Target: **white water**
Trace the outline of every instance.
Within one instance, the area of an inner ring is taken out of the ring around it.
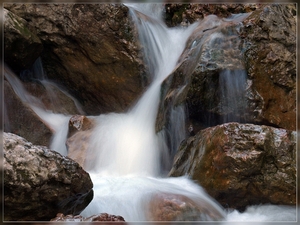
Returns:
[[[141,42],[145,45],[145,54],[148,63],[150,75],[153,80],[150,86],[138,102],[127,113],[121,114],[112,113],[105,115],[100,115],[97,119],[98,125],[94,131],[90,143],[89,154],[94,155],[94,160],[87,163],[86,167],[91,174],[91,177],[95,186],[94,191],[95,195],[93,200],[90,204],[81,214],[85,216],[104,211],[111,214],[122,215],[126,221],[143,221],[147,220],[147,205],[152,194],[159,192],[174,193],[191,197],[194,200],[199,199],[199,201],[205,202],[211,209],[222,215],[224,213],[221,207],[204,192],[201,188],[186,177],[178,178],[159,178],[160,166],[160,156],[168,153],[162,152],[161,146],[165,145],[155,132],[155,123],[158,107],[160,90],[162,81],[169,75],[176,66],[177,61],[185,46],[186,41],[196,25],[185,28],[168,29],[157,17],[150,17],[139,13],[132,15],[137,24]]]
[[[89,162],[87,167],[94,185],[94,199],[90,204],[81,214],[86,217],[103,212],[123,216],[127,222],[143,221],[147,219],[147,206],[152,194],[159,192],[182,194],[198,202],[204,202],[211,210],[224,215],[225,220],[224,224],[230,224],[234,221],[295,221],[295,208],[283,206],[251,206],[243,214],[236,211],[226,212],[212,199],[208,196],[202,188],[186,177],[172,178],[160,178],[160,158],[163,154],[167,159],[167,153],[162,146],[166,146],[162,138],[155,133],[155,121],[158,108],[160,84],[172,71],[176,67],[176,62],[182,51],[186,40],[194,28],[192,25],[189,29],[168,29],[159,20],[158,12],[154,10],[150,13],[156,17],[143,21],[143,14],[137,18],[141,41],[148,46],[146,54],[149,66],[149,71],[153,80],[151,85],[136,105],[126,113],[122,114],[113,113],[105,115],[101,115],[96,118],[98,124],[91,138],[90,148],[88,154],[94,155],[94,160]],[[10,84],[15,84],[14,89],[20,96],[24,96],[23,101],[30,105],[35,112],[55,131],[54,138],[51,147],[62,154],[67,155],[65,144],[67,133],[67,124],[70,116],[52,113],[43,109],[38,99],[32,98],[16,80],[10,80]],[[175,120],[183,121],[180,107],[178,113],[174,111],[173,115]],[[178,123],[173,123],[174,129],[183,129],[177,127]],[[185,134],[180,134],[175,141],[181,138]],[[139,5],[132,5],[135,9]],[[147,12],[145,6],[143,12]]]
[[[155,123],[159,102],[160,86],[162,82],[172,71],[175,68],[177,61],[185,46],[186,41],[195,26],[185,29],[168,29],[161,21],[156,18],[148,17],[147,21],[143,21],[144,15],[137,16],[133,14],[134,19],[136,20],[139,26],[139,32],[142,43],[147,44],[146,58],[148,58],[150,75],[153,79],[152,83],[138,102],[127,113],[121,114],[112,113],[105,115],[100,115],[97,120],[98,125],[91,139],[91,143],[88,154],[95,155],[94,161],[87,164],[86,168],[91,171],[113,176],[134,174],[139,175],[158,176],[160,169],[160,145],[159,140],[155,132]]]

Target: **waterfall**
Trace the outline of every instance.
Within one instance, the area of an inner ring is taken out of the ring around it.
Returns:
[[[97,126],[91,138],[91,142],[88,154],[95,155],[94,160],[86,164],[86,168],[90,171],[101,173],[117,175],[123,175],[134,174],[155,176],[159,175],[160,167],[160,148],[162,140],[158,138],[155,132],[155,122],[158,110],[160,89],[162,81],[170,74],[175,67],[178,59],[184,48],[187,39],[195,27],[191,26],[187,29],[182,28],[170,29],[160,20],[155,17],[151,17],[136,11],[136,4],[131,13],[132,17],[137,25],[141,42],[145,47],[145,58],[148,64],[150,76],[152,77],[152,82],[139,101],[127,113],[121,114],[112,113],[105,115],[100,115],[97,119]]]
[[[167,28],[161,18],[162,4],[126,4],[130,9],[130,14],[138,29],[140,40],[144,50],[144,58],[147,65],[151,83],[138,102],[125,113],[110,113],[92,117],[97,122],[90,138],[89,148],[87,154],[91,155],[92,160],[86,162],[85,168],[90,174],[94,187],[94,199],[80,215],[87,217],[103,212],[111,214],[123,216],[127,222],[138,222],[148,220],[149,202],[155,193],[167,193],[185,196],[193,200],[196,204],[205,206],[208,212],[222,217],[228,221],[242,221],[257,220],[271,221],[270,217],[259,214],[261,209],[266,210],[265,214],[272,212],[271,217],[281,220],[292,218],[295,214],[292,207],[258,206],[251,206],[244,213],[240,213],[235,210],[227,212],[197,184],[185,176],[174,178],[163,178],[161,164],[169,163],[167,144],[163,133],[155,134],[155,124],[159,103],[161,85],[165,78],[176,68],[178,59],[184,49],[186,41],[196,27],[196,23],[186,28]],[[41,100],[29,94],[13,73],[6,68],[4,74],[14,90],[24,103],[31,107],[34,111],[54,132],[51,148],[59,152],[63,155],[67,155],[66,142],[70,115],[59,114],[45,109]],[[228,96],[220,101],[224,107],[234,106],[240,100],[230,97],[231,102],[227,101],[229,96],[237,96],[244,90],[245,74],[235,71],[224,70],[220,75],[220,85],[225,84],[221,90],[221,96]],[[170,126],[170,133],[175,134],[170,145],[173,152],[185,136],[185,119],[183,106],[176,106],[170,113],[170,120],[174,121]],[[50,93],[50,85],[58,85],[49,81],[43,70],[40,58],[33,68],[33,78],[40,81]],[[279,209],[281,213],[286,213],[283,217],[277,216]],[[79,111],[81,106],[73,99]],[[237,118],[225,118],[225,120],[232,120]],[[215,219],[208,216],[206,220]],[[233,81],[231,77],[239,77]]]
[[[86,167],[90,174],[94,184],[94,199],[82,213],[83,217],[103,211],[113,214],[122,215],[126,221],[147,221],[147,208],[152,195],[160,192],[177,194],[188,196],[198,203],[203,202],[218,215],[224,215],[222,208],[206,194],[204,190],[186,177],[176,178],[160,178],[160,157],[166,154],[161,146],[165,146],[164,139],[155,133],[155,122],[158,109],[161,84],[166,77],[172,72],[176,65],[178,59],[184,49],[186,41],[197,24],[186,28],[167,28],[165,24],[153,13],[147,16],[143,13],[145,8],[139,11],[139,4],[131,5],[131,15],[138,27],[139,37],[145,50],[144,54],[152,81],[150,85],[138,102],[126,113],[121,114],[113,113],[98,116],[97,125],[90,139],[88,154],[94,155],[93,160],[86,163]],[[173,111],[172,116],[176,119],[182,117],[180,111]]]

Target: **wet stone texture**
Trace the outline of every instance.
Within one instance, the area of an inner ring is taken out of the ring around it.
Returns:
[[[250,124],[229,123],[205,129],[199,132],[182,143],[174,159],[173,167],[170,172],[169,176],[181,176],[186,174],[196,181],[214,198],[225,207],[234,208],[242,210],[248,205],[265,203],[291,205],[296,205],[296,132],[267,126],[261,126]]]
[[[148,217],[149,221],[216,221],[224,219],[222,214],[209,204],[204,201],[200,203],[186,196],[178,194],[164,193],[157,193],[153,195],[149,204]]]
[[[264,124],[291,130],[296,130],[296,4],[272,4],[261,8],[251,14],[243,23],[244,25],[240,35],[243,40],[243,49],[245,60],[245,66],[249,78],[248,87],[248,93],[249,111],[253,112],[251,120],[257,123]]]
[[[93,185],[88,173],[81,168],[79,164],[67,157],[65,157],[54,151],[50,150],[43,146],[37,146],[16,135],[9,133],[4,133],[3,140],[4,164],[4,221],[34,221],[43,220],[48,221],[52,218],[59,212],[66,214],[78,214],[89,204],[93,197]]]
[[[36,34],[33,29],[27,21],[11,12],[6,9],[3,9],[4,17],[4,61],[16,72],[20,72],[21,70],[30,68],[35,61],[43,50],[43,46],[41,41]]]
[[[131,21],[128,8],[122,4],[37,4],[17,4],[7,3],[3,6],[11,12],[28,21],[29,25],[34,28],[38,37],[41,41],[44,47],[44,51],[40,55],[42,59],[45,71],[49,79],[62,85],[77,99],[82,106],[84,112],[89,115],[97,115],[101,113],[114,112],[121,112],[127,109],[140,95],[143,91],[144,85],[148,83],[146,76],[145,68],[140,53],[140,49],[137,39],[137,32]]]

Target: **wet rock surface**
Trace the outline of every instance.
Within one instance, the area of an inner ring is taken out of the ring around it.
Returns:
[[[241,30],[241,36],[243,40],[245,60],[245,65],[250,82],[249,87],[250,93],[248,94],[249,104],[249,110],[255,112],[252,116],[255,123],[260,123],[292,130],[296,129],[296,4],[272,4],[261,8],[253,13],[243,22],[244,26]]]
[[[4,94],[5,98],[4,99],[4,131],[13,133],[21,136],[33,143],[39,145],[49,146],[50,142],[53,132],[47,125],[45,125],[32,109],[27,105],[23,103],[21,99],[16,94],[8,81],[5,78],[4,83]]]
[[[4,16],[4,62],[6,63],[17,72],[19,72],[22,70],[30,68],[31,66],[39,56],[43,50],[43,46],[41,41],[38,37],[33,31],[34,30],[27,21],[4,8],[3,10]]]
[[[139,54],[140,50],[137,43],[137,33],[131,21],[127,7],[121,4],[14,4],[6,3],[4,7],[27,21],[34,28],[44,47],[44,51],[41,55],[46,73],[49,79],[62,85],[82,104],[83,109],[87,114],[91,115],[115,111],[120,112],[126,109],[139,97],[143,90],[143,85],[147,84],[144,65]]]
[[[213,14],[221,18],[226,18],[231,16],[234,14],[244,13],[248,13],[254,11],[261,6],[258,4],[209,4],[187,3],[176,4],[165,4],[165,21],[168,26],[174,26],[181,25],[185,26],[201,20],[206,16]]]
[[[234,208],[243,210],[247,205],[269,203],[273,204],[296,205],[296,132],[267,126],[261,126],[250,124],[228,123],[205,129],[183,142],[180,147],[178,152],[175,157],[173,167],[170,172],[169,176],[181,176],[186,174],[199,183],[208,193],[225,207]]]
[[[4,133],[3,138],[4,166],[4,221],[48,221],[52,218],[59,212],[66,214],[78,214],[89,204],[93,197],[93,185],[88,173],[81,168],[77,163],[67,157],[64,157],[58,153],[43,146],[34,145],[19,136],[9,133]]]
[[[168,130],[169,125],[170,111],[180,105],[185,105],[187,114],[188,122],[192,124],[195,132],[207,127],[213,126],[227,122],[244,122],[267,125],[292,130],[296,129],[296,69],[295,8],[294,4],[275,5],[262,5],[253,12],[242,17],[237,17],[230,22],[226,19],[221,19],[214,15],[205,16],[187,42],[186,47],[180,58],[176,69],[162,84],[160,108],[156,123],[156,131]]]
[[[224,219],[222,214],[221,214],[215,209],[208,204],[207,205],[204,201],[199,204],[194,200],[189,198],[189,197],[177,194],[165,193],[158,193],[153,196],[149,204],[149,208],[148,219],[151,221],[212,221],[210,220],[216,221]]]

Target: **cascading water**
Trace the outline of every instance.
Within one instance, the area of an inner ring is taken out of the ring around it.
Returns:
[[[251,207],[241,214],[236,211],[226,212],[212,199],[208,196],[202,188],[187,177],[169,178],[161,178],[161,157],[168,157],[163,137],[155,133],[155,122],[158,108],[161,83],[173,70],[176,66],[177,61],[184,48],[185,42],[197,24],[192,25],[187,28],[167,28],[160,19],[157,9],[161,10],[160,5],[146,4],[148,5],[130,4],[131,14],[138,27],[141,42],[145,50],[145,56],[152,82],[139,101],[126,113],[121,114],[113,113],[93,117],[96,121],[96,125],[90,138],[88,153],[92,159],[86,163],[85,167],[89,172],[94,185],[94,199],[81,214],[86,217],[103,212],[123,216],[127,222],[142,221],[149,220],[149,202],[156,193],[165,193],[181,195],[193,200],[196,204],[204,205],[209,212],[228,221],[256,221],[287,220],[293,220],[295,215],[294,208],[275,206],[257,206]],[[15,91],[22,98],[23,102],[27,103],[55,132],[51,147],[62,154],[67,155],[65,144],[67,136],[69,115],[56,114],[45,110],[39,100],[27,93],[20,82],[9,71],[5,71],[5,75]],[[184,130],[184,111],[183,107],[178,107],[171,112],[171,120],[176,122],[170,125],[172,130]],[[179,141],[184,138],[185,133],[178,133],[178,137],[174,137],[172,146],[177,146]],[[196,218],[200,220],[214,220],[207,214]],[[274,216],[279,210],[285,213],[283,217]],[[261,214],[260,209],[267,210],[267,216]],[[224,89],[224,94],[230,95],[229,89]],[[225,79],[222,83],[226,83],[226,72],[224,72]],[[151,6],[149,15],[148,6]],[[44,80],[45,85],[49,84]]]
[[[4,72],[5,77],[8,81],[16,94],[18,95],[22,102],[29,106],[36,114],[54,133],[50,148],[55,150],[64,155],[67,155],[67,150],[65,144],[66,139],[68,130],[68,123],[71,116],[62,114],[55,113],[46,109],[42,101],[38,98],[30,94],[24,87],[21,81],[16,77],[12,71],[5,67]],[[40,82],[48,82],[44,80],[45,77],[39,59],[37,63],[36,63],[34,68],[35,74],[41,74],[35,78],[42,81]],[[7,122],[9,127],[9,121],[5,121]]]
[[[178,194],[191,197],[195,201],[203,201],[214,211],[220,215],[224,215],[221,207],[208,197],[202,189],[187,178],[169,179],[158,178],[160,170],[160,160],[161,154],[167,154],[162,152],[160,146],[164,145],[155,132],[155,123],[159,102],[160,87],[162,82],[172,71],[175,67],[178,59],[184,48],[185,43],[195,26],[191,26],[187,29],[168,29],[161,20],[142,13],[136,10],[137,5],[131,5],[132,9],[132,16],[138,27],[141,42],[145,46],[145,56],[147,60],[152,83],[138,102],[127,113],[121,114],[112,113],[105,115],[100,115],[97,119],[97,125],[91,137],[88,153],[94,156],[93,160],[86,163],[86,168],[90,172],[94,185],[94,199],[90,204],[81,214],[86,216],[103,211],[113,214],[122,215],[126,221],[143,221],[147,220],[147,209],[151,195],[160,192]]]

